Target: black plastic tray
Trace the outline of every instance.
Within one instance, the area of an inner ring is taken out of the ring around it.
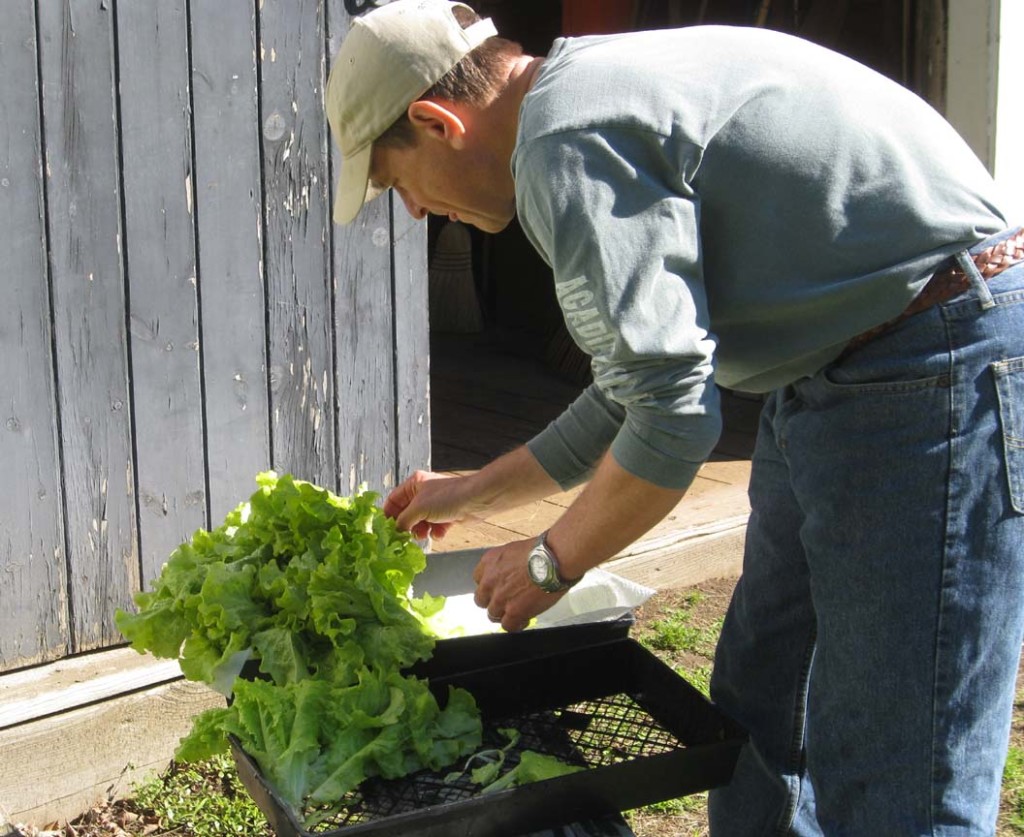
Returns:
[[[603,644],[628,638],[636,619],[630,612],[616,619],[553,627],[535,628],[518,632],[474,635],[438,641],[429,660],[415,664],[405,672],[419,677],[436,678],[541,657],[564,653],[580,648]]]
[[[406,835],[417,837],[509,837],[610,814],[712,788],[729,781],[744,734],[693,687],[634,640],[622,635],[623,626],[596,629],[612,635],[609,641],[573,646],[573,640],[592,641],[591,625],[544,630],[561,632],[558,649],[538,656],[536,642],[523,635],[498,635],[441,641],[433,659],[417,668],[416,674],[429,677],[431,690],[443,701],[450,684],[472,692],[482,712],[485,746],[505,744],[496,731],[503,726],[519,729],[522,737],[505,764],[511,768],[524,748],[544,752],[588,768],[577,773],[481,796],[477,787],[467,782],[444,783],[445,773],[422,771],[399,780],[368,780],[346,800],[349,807],[337,817],[307,832],[290,806],[283,802],[236,740],[231,743],[241,779],[279,837],[353,837]],[[498,661],[455,671],[460,647],[472,651],[462,662]]]

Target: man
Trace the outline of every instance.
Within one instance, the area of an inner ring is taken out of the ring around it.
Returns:
[[[392,187],[417,219],[436,212],[496,232],[515,215],[554,273],[555,288],[569,331],[591,357],[595,383],[539,436],[472,475],[449,479],[418,472],[390,493],[384,511],[418,536],[442,536],[453,521],[507,508],[586,480],[586,489],[543,537],[490,549],[475,570],[477,603],[509,631],[521,628],[585,572],[632,542],[676,505],[719,436],[717,384],[768,395],[752,464],[750,518],[744,568],[717,649],[712,698],[751,732],[730,785],[711,794],[711,827],[718,834],[985,834],[994,828],[1024,621],[1024,232],[1010,229],[989,176],[948,124],[910,92],[844,57],[790,36],[751,28],[707,27],[556,41],[546,58],[526,56],[459,5],[435,0],[399,0],[355,21],[333,68],[327,92],[328,117],[344,158],[334,217],[345,224],[377,193]]]

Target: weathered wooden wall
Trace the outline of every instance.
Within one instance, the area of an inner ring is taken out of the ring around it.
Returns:
[[[198,528],[214,525],[254,488],[253,475],[270,466],[349,494],[361,481],[382,492],[412,468],[428,465],[426,229],[382,197],[351,227],[337,228],[329,218],[338,161],[322,109],[328,63],[363,2],[355,0],[5,0],[0,35],[0,452],[7,499],[0,507],[0,671],[120,643],[113,612],[156,575],[171,549]]]

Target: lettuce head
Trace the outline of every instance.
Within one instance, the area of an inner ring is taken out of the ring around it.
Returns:
[[[230,705],[201,713],[175,755],[182,761],[201,760],[228,748],[228,735],[235,735],[285,799],[295,806],[337,800],[369,776],[398,777],[426,766],[437,770],[479,747],[481,728],[476,704],[468,693],[452,689],[442,709],[423,680],[402,675],[401,670],[431,655],[436,639],[429,621],[445,604],[442,598],[412,596],[412,580],[427,564],[422,549],[375,505],[379,495],[363,490],[345,498],[294,477],[268,472],[257,475],[258,490],[212,531],[200,530],[174,551],[150,589],[135,595],[136,612],[117,611],[115,624],[136,650],[178,660],[185,676],[231,692]],[[238,676],[247,660],[258,661],[259,678]]]

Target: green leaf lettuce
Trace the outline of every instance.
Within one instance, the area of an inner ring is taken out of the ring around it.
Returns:
[[[258,490],[212,531],[200,530],[174,550],[150,590],[135,595],[136,612],[117,611],[118,628],[136,650],[178,660],[187,678],[217,685],[231,684],[231,704],[199,714],[175,755],[184,762],[205,759],[227,748],[227,735],[235,735],[284,798],[299,810],[305,803],[335,802],[369,776],[398,777],[423,767],[439,769],[474,750],[481,743],[479,714],[471,694],[452,689],[442,709],[424,681],[401,675],[401,669],[431,656],[436,638],[428,622],[443,606],[444,599],[412,596],[412,580],[426,566],[423,551],[374,505],[378,495],[364,490],[344,498],[309,483],[268,472],[257,476]],[[244,661],[257,659],[262,679],[236,678]]]

